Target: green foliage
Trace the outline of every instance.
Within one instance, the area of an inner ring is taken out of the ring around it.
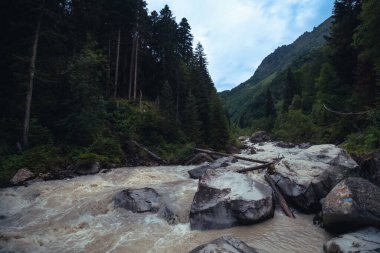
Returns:
[[[315,127],[310,118],[299,110],[289,110],[289,112],[281,114],[277,117],[273,131],[275,137],[279,139],[284,141],[288,141],[297,143],[301,143],[307,141],[312,141],[315,134]]]
[[[104,157],[106,158],[101,160],[103,161],[101,162],[106,162],[112,164],[118,164],[116,165],[122,164],[122,162],[124,158],[124,154],[122,150],[121,146],[118,140],[110,138],[104,138],[104,137],[97,140],[88,148],[89,152],[91,152]]]
[[[341,145],[351,153],[354,153],[358,155],[368,154],[377,150],[378,152],[380,149],[380,142],[379,144],[380,136],[380,128],[370,127],[365,130],[366,131],[355,133],[353,133],[347,136],[347,140]]]
[[[105,156],[94,153],[84,153],[82,154],[78,155],[80,156],[74,158],[76,166],[76,167],[81,168],[86,168],[91,167],[94,163],[98,162],[103,165],[108,163],[109,161],[109,159]]]

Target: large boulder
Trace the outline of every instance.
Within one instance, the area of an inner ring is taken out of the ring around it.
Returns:
[[[263,142],[270,141],[270,136],[264,131],[258,131],[254,133],[253,133],[250,138],[250,141],[253,143],[259,143]]]
[[[326,229],[332,231],[347,231],[358,227],[375,226],[380,227],[380,188],[371,183],[365,179],[352,177],[344,180],[335,186],[323,201],[322,208],[323,223]]]
[[[369,227],[352,233],[342,235],[332,239],[324,245],[324,249],[325,253],[352,253],[376,253],[380,252],[380,230],[373,227]]]
[[[136,213],[151,212],[157,212],[160,208],[160,196],[154,189],[150,188],[143,188],[139,189],[127,189],[120,192],[115,196],[114,200],[114,204],[115,208],[124,208],[131,211]]]
[[[273,217],[274,213],[274,201],[272,195],[272,189],[268,186],[253,180],[245,175],[230,171],[208,170],[202,177],[199,182],[198,190],[194,197],[190,212],[190,224],[192,229],[202,230],[226,228],[241,225],[250,225]]]
[[[235,157],[231,156],[229,157],[223,157],[218,159],[211,163],[200,166],[188,171],[189,176],[194,179],[199,179],[207,170],[212,169],[216,169],[222,167],[226,167],[233,163],[237,162],[237,160]]]
[[[348,155],[346,151],[333,145],[316,145],[306,149],[298,150],[293,155],[289,155],[275,166],[275,171],[271,176],[276,183],[287,198],[294,204],[296,208],[304,212],[309,213],[317,211],[321,209],[320,200],[326,196],[335,185],[343,179],[345,175],[352,173],[356,170],[358,166],[356,162]]]
[[[101,167],[100,163],[97,161],[92,163],[86,164],[78,165],[76,169],[76,173],[80,175],[89,175],[98,173],[100,171]]]
[[[197,247],[189,252],[190,253],[211,253],[215,252],[220,253],[258,253],[258,251],[237,238],[229,236],[224,236],[215,240],[203,245]]]
[[[22,168],[21,170],[20,168],[10,181],[11,184],[16,185],[24,183],[26,181],[35,177],[35,174],[28,169],[26,168]]]

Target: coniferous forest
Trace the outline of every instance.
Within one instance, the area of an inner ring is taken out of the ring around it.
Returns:
[[[1,59],[0,114],[0,164],[2,181],[6,182],[19,168],[27,167],[38,173],[66,170],[74,165],[81,166],[97,162],[106,167],[149,163],[145,153],[133,143],[139,143],[159,155],[168,163],[178,163],[188,156],[194,146],[223,150],[234,142],[232,136],[251,133],[256,130],[266,130],[278,140],[295,142],[328,143],[341,144],[351,152],[361,154],[379,149],[380,130],[380,30],[380,2],[375,0],[335,0],[331,17],[311,32],[307,32],[289,46],[282,46],[266,58],[248,81],[229,91],[217,93],[207,68],[208,64],[206,54],[201,44],[194,45],[190,25],[186,18],[177,19],[167,5],[161,11],[148,13],[146,1],[140,0],[103,0],[89,1],[69,0],[47,1],[16,0],[0,2],[1,31],[3,35],[0,40]]]
[[[235,130],[241,133],[250,133],[256,129],[264,129],[270,132],[278,139],[298,143],[308,141],[314,143],[328,143],[341,144],[351,152],[359,154],[368,153],[380,148],[380,14],[380,2],[375,0],[335,0],[332,17],[311,32],[304,34],[291,45],[278,48],[275,52],[266,58],[251,79],[230,91],[221,93],[222,98],[226,102],[230,117],[235,126]]]
[[[169,163],[180,161],[194,145],[219,149],[224,149],[229,141],[229,132],[226,115],[207,69],[207,57],[201,44],[194,45],[190,25],[185,17],[177,24],[174,14],[167,5],[161,11],[148,13],[145,0],[103,0],[89,1],[9,0],[0,2],[1,29],[2,33],[0,45],[1,54],[0,119],[0,134],[1,178],[7,180],[19,168],[25,166],[37,172],[59,170],[73,164],[100,162],[104,166],[121,166],[127,161],[136,163],[142,155],[129,142],[136,141],[156,152]]]

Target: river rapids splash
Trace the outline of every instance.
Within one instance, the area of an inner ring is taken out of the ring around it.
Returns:
[[[256,225],[211,231],[191,231],[188,218],[192,200],[197,189],[198,180],[189,179],[187,172],[194,166],[169,166],[165,167],[144,167],[115,169],[108,173],[80,177],[68,180],[42,182],[38,182],[28,187],[17,187],[0,189],[0,252],[54,252],[145,253],[185,253],[198,246],[224,235],[234,235],[253,247],[275,253],[290,252],[311,253],[322,252],[322,245],[331,237],[322,229],[312,224],[312,216],[297,213],[297,219],[291,219],[283,215],[280,211],[276,211],[274,218]],[[179,210],[179,225],[170,225],[156,214],[137,214],[120,208],[114,209],[113,199],[117,192],[129,188],[152,187],[171,204],[171,208]]]

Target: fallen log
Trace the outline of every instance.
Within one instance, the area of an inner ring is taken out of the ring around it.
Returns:
[[[223,156],[232,156],[236,158],[236,159],[248,161],[258,163],[264,164],[268,164],[268,162],[266,161],[259,160],[245,157],[237,155],[224,153],[220,152],[213,151],[204,149],[194,148],[196,151],[205,153],[218,155]]]
[[[145,147],[136,142],[137,141],[131,140],[132,143],[136,146],[144,151],[148,154],[155,159],[159,161],[164,162],[164,160],[160,157]]]
[[[264,176],[265,178],[265,179],[269,184],[273,190],[275,196],[279,203],[281,207],[284,212],[288,217],[295,218],[294,214],[292,212],[287,204],[287,203],[285,199],[281,193],[274,180],[273,180],[266,172]]]
[[[269,167],[273,164],[271,163],[266,163],[268,164],[264,164],[256,166],[252,166],[244,168],[244,169],[238,170],[235,172],[242,173],[243,173],[256,170],[264,169]]]

